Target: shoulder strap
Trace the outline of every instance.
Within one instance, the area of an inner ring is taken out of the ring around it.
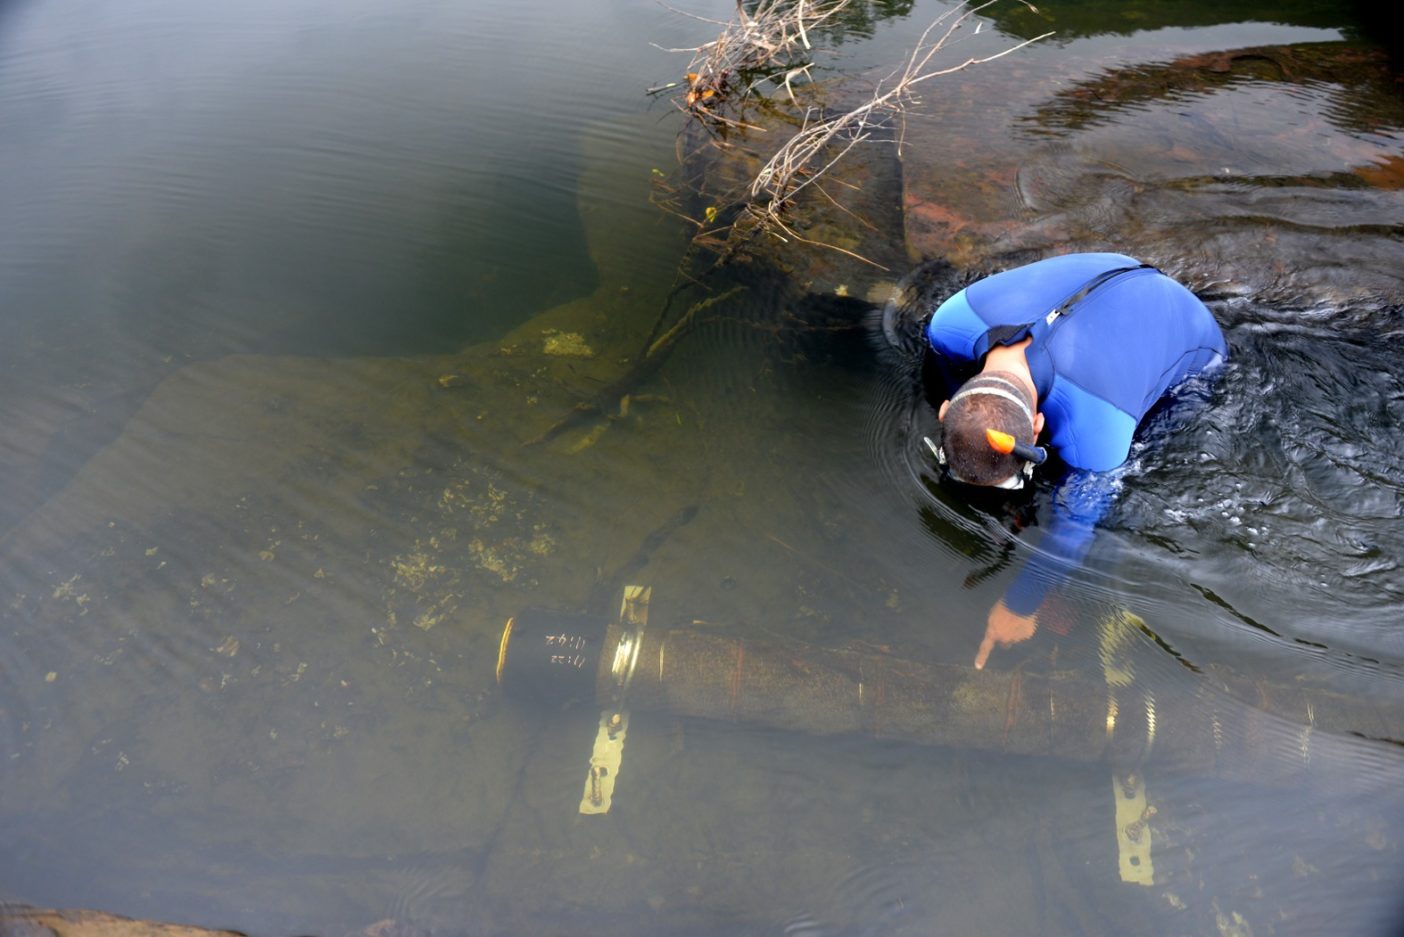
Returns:
[[[1104,271],[1084,284],[1044,316],[1044,325],[1049,328],[1059,318],[1070,314],[1076,306],[1091,293],[1104,284],[1124,274],[1145,269],[1155,269],[1151,264],[1142,263],[1137,265],[1114,268]]]
[[[1117,277],[1140,270],[1156,270],[1152,265],[1142,263],[1137,265],[1118,267],[1103,271],[1083,284],[1041,318],[1019,324],[1004,325],[992,327],[976,341],[973,351],[976,358],[983,357],[993,346],[1012,344],[1029,336],[1033,337],[1035,344],[1041,343],[1049,331],[1058,320],[1071,314],[1077,305],[1098,288]]]

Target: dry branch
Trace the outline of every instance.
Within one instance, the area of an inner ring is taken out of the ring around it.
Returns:
[[[708,132],[711,144],[744,159],[755,159],[761,168],[730,192],[696,190],[708,212],[705,224],[692,219],[683,193],[675,191],[660,202],[698,227],[693,245],[715,254],[719,264],[756,234],[767,234],[780,240],[829,248],[875,266],[882,266],[854,251],[804,237],[794,211],[797,197],[807,190],[843,209],[823,188],[828,182],[845,183],[830,171],[858,145],[872,140],[879,130],[901,150],[903,132],[885,133],[918,100],[916,92],[925,82],[1003,57],[1052,34],[1046,33],[989,54],[943,64],[953,46],[965,38],[957,33],[997,0],[957,5],[927,26],[902,64],[881,80],[861,104],[834,116],[820,104],[803,104],[794,87],[801,78],[815,91],[811,70],[815,32],[832,25],[853,0],[760,0],[750,13],[738,0],[736,14],[715,40],[686,51],[693,53],[685,81],[666,86],[684,91],[673,102]],[[798,127],[788,138],[765,146],[765,138],[782,137],[775,129],[788,123]],[[752,93],[767,80],[783,93],[769,96]],[[965,35],[979,35],[984,24],[978,20]],[[730,220],[719,228],[711,222],[720,214]],[[1029,0],[1014,0],[1036,11]]]
[[[720,113],[720,104],[739,104],[763,81],[777,81],[794,100],[793,83],[800,76],[809,77],[810,32],[819,29],[850,4],[853,0],[761,0],[749,14],[740,0],[736,2],[736,16],[724,25],[719,37],[696,48],[669,50],[694,53],[686,73],[685,92],[676,102],[679,107],[706,122],[714,121],[728,126],[743,125],[745,129],[762,130]],[[681,86],[676,83],[656,89],[660,91]]]
[[[842,114],[820,119],[815,108],[807,109],[802,127],[772,155],[750,184],[751,208],[762,228],[777,227],[788,230],[781,221],[781,215],[801,190],[813,185],[856,145],[870,138],[873,131],[885,125],[915,99],[914,90],[921,83],[1003,57],[1052,34],[1048,32],[983,57],[969,57],[953,66],[933,67],[933,60],[950,42],[966,21],[996,1],[990,0],[977,6],[950,10],[928,26],[902,68],[895,71],[881,82],[868,101]],[[822,166],[815,167],[824,154],[832,154]],[[934,40],[932,35],[944,24],[944,28]]]

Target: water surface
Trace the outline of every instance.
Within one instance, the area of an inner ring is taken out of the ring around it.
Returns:
[[[423,933],[1219,933],[1241,921],[1256,934],[1392,933],[1400,917],[1399,735],[1337,727],[1336,711],[1369,712],[1371,726],[1400,724],[1399,535],[1399,171],[1404,109],[1391,73],[1344,8],[1304,4],[1267,19],[1257,7],[1040,6],[1040,22],[1001,12],[959,49],[988,50],[1068,20],[1056,38],[931,86],[909,118],[903,152],[876,147],[856,169],[874,223],[857,235],[890,269],[778,244],[697,284],[678,277],[691,229],[649,201],[675,183],[681,114],[643,89],[679,76],[688,56],[659,50],[706,42],[716,27],[653,4],[281,4],[225,9],[35,0],[0,12],[0,296],[0,465],[0,755],[0,898],[268,933],[354,934],[381,920]],[[1023,502],[973,507],[938,485],[919,440],[932,421],[907,356],[885,344],[866,303],[921,260],[949,260],[950,289],[980,271],[1078,247],[1136,251],[1202,291],[1227,331],[1230,367],[1149,424],[1087,564],[1060,590],[1032,642],[996,653],[988,675],[1012,694],[1052,672],[1087,681],[1094,724],[1113,668],[1169,720],[1145,769],[1156,870],[1152,887],[1119,880],[1111,765],[1065,752],[1004,755],[998,731],[923,746],[865,734],[807,735],[746,721],[636,712],[614,810],[603,818],[576,813],[597,710],[528,707],[502,696],[494,674],[503,622],[530,605],[609,616],[625,581],[654,586],[653,624],[800,648],[849,648],[929,667],[966,668],[991,604],[1039,541],[1052,486]],[[942,6],[871,5],[829,64],[875,81]],[[716,296],[657,370],[557,436],[557,421],[621,376],[649,337]],[[1119,609],[1146,623],[1113,641]],[[1214,55],[1291,44],[1293,52]]]

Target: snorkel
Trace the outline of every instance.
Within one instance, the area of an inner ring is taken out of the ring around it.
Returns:
[[[1025,461],[1030,472],[1034,466],[1042,464],[1047,460],[1048,452],[1043,446],[1029,445],[1017,442],[1014,436],[991,427],[985,429],[985,437],[991,449],[1004,454],[1011,454]]]

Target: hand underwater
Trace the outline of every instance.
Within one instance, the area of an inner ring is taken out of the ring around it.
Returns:
[[[1037,615],[1021,615],[1010,611],[1002,599],[990,611],[987,620],[987,627],[984,638],[980,645],[974,663],[975,669],[983,669],[995,644],[1005,648],[1032,638],[1037,628]]]

